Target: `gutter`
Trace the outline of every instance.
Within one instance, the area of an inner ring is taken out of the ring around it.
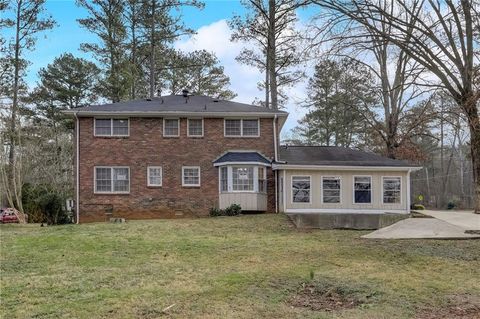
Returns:
[[[277,118],[277,114],[275,114],[273,121],[274,144],[274,161],[275,163],[278,159],[277,146],[277,128],[276,124]],[[278,213],[278,187],[277,183],[278,175],[277,170],[274,170],[274,177],[275,181],[274,185],[275,189],[275,213]]]
[[[146,112],[138,111],[81,111],[83,112],[67,110],[62,112],[64,114],[84,117],[107,116],[112,117],[119,116],[142,117],[154,117],[177,116],[201,116],[206,117],[217,118],[254,117],[262,118],[281,117],[287,117],[288,113],[276,113],[254,112],[215,112],[195,111],[191,112],[183,111],[166,111],[160,112],[144,111]]]
[[[80,131],[79,126],[79,119],[77,115],[77,111],[73,113],[76,120],[76,125],[75,123],[76,131],[76,161],[75,165],[76,169],[76,190],[75,188],[76,196],[75,202],[76,208],[75,207],[76,214],[76,224],[79,224],[79,153],[80,155],[79,148],[79,135]]]
[[[283,169],[286,170],[291,169],[314,170],[326,170],[324,169],[332,170],[355,171],[381,170],[390,171],[414,171],[422,169],[422,167],[398,166],[399,167],[393,166],[357,166],[349,165],[351,166],[329,165],[306,165],[284,164],[272,164],[272,169],[275,170]]]

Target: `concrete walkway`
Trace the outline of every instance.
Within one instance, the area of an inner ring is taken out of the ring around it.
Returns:
[[[473,211],[441,211],[427,210],[423,210],[418,212],[449,223],[470,231],[480,231],[480,214],[474,214]]]
[[[436,218],[410,218],[408,219],[402,220],[392,225],[385,227],[363,236],[361,238],[376,239],[471,239],[480,238],[480,235],[476,234],[466,234],[464,228],[457,226]]]

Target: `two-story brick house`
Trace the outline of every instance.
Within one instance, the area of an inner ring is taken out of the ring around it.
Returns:
[[[150,99],[84,107],[66,111],[75,118],[75,193],[77,222],[103,221],[110,216],[130,219],[171,218],[182,216],[207,216],[211,207],[223,208],[235,203],[247,211],[302,213],[365,211],[380,211],[409,212],[409,174],[414,167],[404,162],[387,159],[374,154],[340,148],[304,147],[279,147],[279,134],[289,113],[246,104],[200,96],[184,94],[166,96]]]

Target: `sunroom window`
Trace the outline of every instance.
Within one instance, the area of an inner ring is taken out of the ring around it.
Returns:
[[[255,169],[252,167],[232,167],[232,176],[233,190],[236,191],[253,191],[254,189],[253,170]]]
[[[383,203],[388,204],[397,204],[401,202],[401,178],[399,177],[383,177]]]

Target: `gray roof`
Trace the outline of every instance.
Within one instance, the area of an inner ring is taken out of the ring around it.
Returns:
[[[366,152],[343,147],[327,146],[281,146],[279,150],[279,161],[283,161],[290,165],[320,165],[343,166],[373,166],[396,167],[418,167],[406,161],[387,158],[370,152]]]
[[[266,158],[262,155],[257,152],[227,152],[219,158],[214,161],[213,163],[215,164],[231,162],[243,162],[262,163],[269,164],[272,162]]]
[[[189,95],[187,98],[182,95],[169,95],[151,99],[135,100],[108,104],[87,106],[74,109],[64,112],[67,113],[77,113],[80,117],[81,115],[110,114],[124,114],[128,113],[143,114],[182,113],[209,113],[260,113],[272,116],[276,114],[283,116],[287,116],[287,112],[269,109],[263,107],[231,101],[216,99],[212,97],[197,95]]]

